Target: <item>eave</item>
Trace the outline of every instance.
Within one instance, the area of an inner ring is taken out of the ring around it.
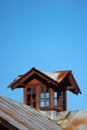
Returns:
[[[37,69],[33,67],[32,69],[23,75],[19,75],[8,87],[10,87],[12,90],[16,88],[23,88],[25,87],[27,82],[33,78],[38,77],[38,79],[41,79],[45,84],[49,84],[51,86],[57,87],[58,90],[59,88],[59,90],[63,88],[64,89],[63,87],[64,85],[65,84],[66,85],[65,88],[67,90],[69,90],[76,94],[81,93],[80,87],[79,89],[77,82],[76,84],[76,82],[72,73],[70,70],[62,71],[58,71],[49,73],[45,73],[40,71]],[[71,84],[66,84],[65,83],[67,82],[65,80],[67,79],[70,83]]]

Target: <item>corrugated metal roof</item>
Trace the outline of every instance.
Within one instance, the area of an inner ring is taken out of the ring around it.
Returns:
[[[46,114],[36,110],[36,109],[31,108],[31,107],[6,98],[0,97],[0,119],[2,118],[7,121],[12,125],[17,128],[21,130],[87,130],[87,110],[67,111],[61,112],[57,112],[57,115],[55,119],[51,119],[48,115],[47,117],[47,112]],[[1,124],[1,120],[0,122]]]
[[[78,109],[77,111],[73,111],[69,112],[70,111],[60,112],[58,117],[56,119],[57,123],[65,130],[87,130],[87,110],[81,110],[79,111]]]
[[[51,73],[47,72],[47,74],[45,71],[45,74],[49,76],[51,78],[58,82],[58,83],[61,82],[70,71],[60,71],[58,72],[49,72]]]
[[[21,130],[62,130],[62,128],[58,125],[57,124],[57,123],[49,119],[43,114],[40,113],[40,111],[38,111],[32,108],[31,107],[17,102],[6,98],[0,97],[0,117],[4,119],[10,123],[12,125],[17,128]]]
[[[68,86],[65,87],[69,87],[65,89],[68,90],[72,91],[75,95],[76,94],[81,93],[81,91],[76,81],[75,80],[73,75],[71,71],[69,70],[63,71],[59,71],[47,73],[40,71],[35,68],[32,68],[32,69],[23,75],[19,75],[8,87],[12,88],[10,89],[21,88],[19,87],[23,88],[27,86],[26,85],[29,81],[30,80],[33,78],[31,77],[36,78],[37,75],[38,78],[41,77],[40,79],[41,79],[52,85],[52,84],[59,87],[59,90],[61,85],[63,89],[64,84],[63,86],[64,83]],[[63,80],[64,82],[62,82]]]
[[[49,72],[43,72],[35,68],[32,68],[31,70],[26,73],[22,75],[18,75],[16,78],[8,87],[11,87],[12,86],[26,75],[29,73],[30,73],[30,71],[34,70],[39,72],[43,74],[49,78],[50,78],[56,82],[57,83],[61,82],[66,76],[70,71],[69,70],[65,71]]]

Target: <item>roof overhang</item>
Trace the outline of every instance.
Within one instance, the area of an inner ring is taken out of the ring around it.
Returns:
[[[8,87],[10,87],[12,90],[16,88],[24,88],[28,82],[29,82],[34,78],[38,79],[39,80],[40,80],[46,84],[49,84],[51,86],[57,87],[57,89],[64,89],[64,86],[66,90],[69,90],[76,94],[81,93],[80,89],[77,84],[71,71],[70,70],[64,71],[59,71],[48,73],[41,72],[41,71],[35,68],[32,68],[32,69],[23,75],[19,75]]]

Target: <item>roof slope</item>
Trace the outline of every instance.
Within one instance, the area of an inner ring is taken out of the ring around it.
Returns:
[[[25,82],[27,81],[28,83],[30,79],[31,81],[32,76],[33,78],[37,75],[38,78],[39,76],[39,80],[41,78],[46,82],[50,84],[50,83],[58,87],[59,87],[60,90],[60,86],[62,83],[63,80],[66,85],[66,81],[68,84],[67,83],[68,87],[67,89],[66,87],[66,89],[71,91],[76,94],[81,93],[81,91],[79,87],[78,86],[77,82],[76,82],[72,73],[70,70],[62,71],[51,72],[49,73],[43,72],[35,68],[32,68],[32,69],[23,75],[19,75],[8,87],[11,87],[9,88],[13,89],[21,87],[25,87],[26,86]],[[66,80],[67,77],[67,82]]]
[[[34,109],[29,106],[25,105],[21,103],[19,103],[10,99],[5,98],[1,97],[0,98],[0,125],[3,124],[8,126],[6,127],[11,126],[9,127],[13,129],[11,130],[87,130],[87,110],[67,111],[61,112],[57,112],[56,117],[55,119],[51,119],[49,115],[48,116],[46,112],[46,114],[36,110],[37,109]],[[14,126],[14,129],[11,127]]]
[[[87,110],[79,110],[81,111],[77,110],[78,111],[74,110],[76,111],[71,111],[59,112],[59,114],[57,118],[56,119],[57,123],[64,129],[62,130],[87,130]]]
[[[67,70],[66,71],[62,71],[52,72],[44,72],[45,74],[57,82],[59,83],[72,71]]]
[[[3,125],[3,121],[4,119],[4,125],[6,120],[6,124],[8,122],[9,124],[17,128],[17,129],[24,130],[62,130],[62,128],[53,121],[49,119],[38,111],[32,108],[31,107],[17,102],[6,98],[0,97],[0,123],[2,123]]]

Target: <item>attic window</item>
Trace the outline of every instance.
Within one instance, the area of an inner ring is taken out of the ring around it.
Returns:
[[[29,105],[35,108],[36,106],[36,87],[34,86],[31,88],[27,88],[27,105]]]
[[[54,107],[58,106],[57,105],[58,99],[58,92],[54,92]]]
[[[50,105],[50,98],[49,89],[47,87],[43,86],[41,87],[40,96],[40,107],[49,107]]]

